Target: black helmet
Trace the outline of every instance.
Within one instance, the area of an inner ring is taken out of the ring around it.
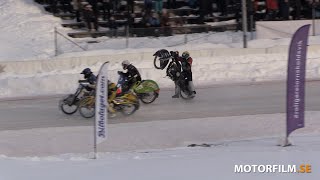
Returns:
[[[170,51],[171,56],[174,58],[178,58],[179,56],[179,52],[177,51]]]
[[[90,68],[86,68],[79,74],[84,74],[85,76],[88,75],[92,74],[92,72]]]
[[[174,58],[178,58],[179,56],[179,51],[175,51],[174,54]]]

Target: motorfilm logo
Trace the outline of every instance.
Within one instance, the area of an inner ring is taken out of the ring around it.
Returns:
[[[311,165],[309,164],[302,164],[300,165],[235,165],[234,168],[234,172],[237,173],[310,173],[312,172]]]

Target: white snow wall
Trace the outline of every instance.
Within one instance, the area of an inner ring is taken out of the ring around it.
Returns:
[[[83,77],[79,74],[84,67],[90,67],[95,73],[99,69],[101,64],[106,61],[110,61],[109,74],[112,81],[117,81],[117,71],[122,69],[120,64],[122,60],[127,59],[131,61],[140,71],[143,79],[152,79],[159,83],[161,88],[173,87],[172,80],[165,78],[165,71],[157,70],[153,67],[153,54],[149,52],[143,53],[117,54],[112,55],[64,58],[47,60],[12,62],[0,62],[0,72],[3,71],[0,75],[0,97],[30,96],[37,95],[60,94],[73,92],[77,86],[77,80]],[[193,72],[194,82],[196,86],[239,82],[250,82],[280,80],[286,80],[288,46],[279,46],[277,47],[256,49],[252,48],[245,49],[237,48],[199,50],[195,51],[189,50],[194,59]],[[308,47],[307,78],[312,79],[317,79],[320,75],[320,45],[313,45]]]
[[[311,25],[309,32],[309,35],[313,35],[313,30],[315,30],[315,35],[319,35],[320,34],[320,30],[319,26],[320,20],[318,19],[314,21],[315,23],[315,27],[313,28],[313,21],[311,20],[300,20],[280,21],[260,21],[256,22],[256,38],[259,39],[268,39],[287,38],[291,38],[294,33],[295,33],[297,29],[304,25],[309,24]]]

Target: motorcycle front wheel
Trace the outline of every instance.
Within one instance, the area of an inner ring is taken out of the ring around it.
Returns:
[[[74,100],[74,102],[69,102],[74,98],[75,98],[73,94],[70,94],[59,101],[59,106],[62,112],[68,115],[74,114],[78,109],[78,99]]]

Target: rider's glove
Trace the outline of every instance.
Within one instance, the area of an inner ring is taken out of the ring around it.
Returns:
[[[93,89],[87,85],[84,86],[84,87],[87,91],[91,91]]]

